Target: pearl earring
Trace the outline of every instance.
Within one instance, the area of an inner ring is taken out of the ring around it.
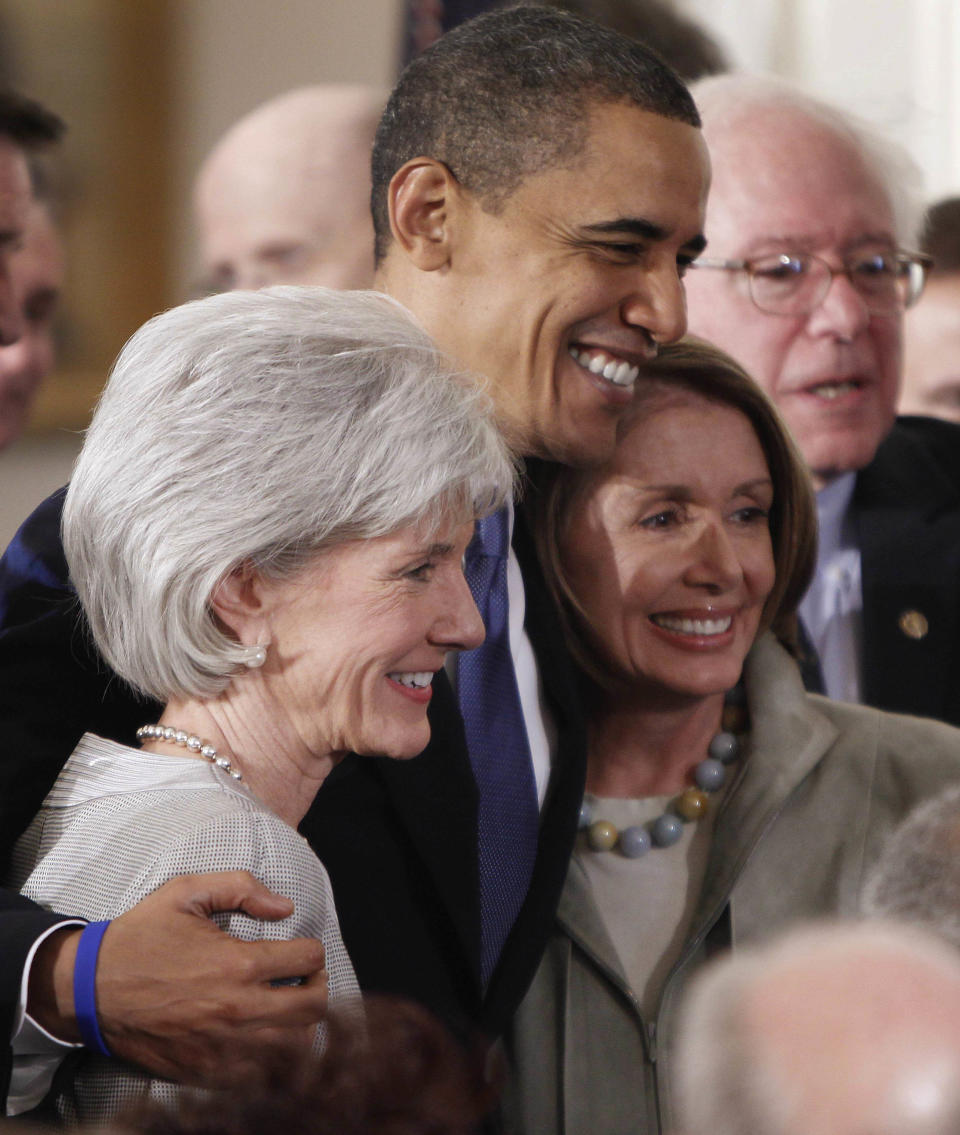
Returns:
[[[244,655],[242,660],[244,665],[249,669],[256,669],[262,667],[266,661],[267,653],[267,644],[257,644],[245,648]]]

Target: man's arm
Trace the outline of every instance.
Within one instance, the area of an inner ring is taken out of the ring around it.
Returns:
[[[316,938],[242,943],[221,931],[208,917],[215,911],[241,910],[252,917],[274,921],[291,915],[292,902],[271,892],[246,872],[226,872],[173,879],[109,925],[101,946],[96,973],[96,1006],[102,1036],[113,1054],[171,1079],[210,1086],[234,1082],[262,1062],[265,1045],[309,1041],[309,1028],[325,1016],[327,999],[323,945]],[[80,1040],[73,1004],[73,969],[80,929],[70,928],[51,936],[39,948],[30,973],[28,1013],[48,1031],[66,1041]],[[294,974],[307,977],[303,985],[272,988],[270,982]]]

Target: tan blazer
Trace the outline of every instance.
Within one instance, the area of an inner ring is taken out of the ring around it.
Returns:
[[[712,847],[690,936],[665,987],[656,1021],[644,1020],[593,898],[586,875],[574,859],[565,884],[552,937],[533,982],[507,1037],[513,1076],[506,1095],[508,1129],[518,1135],[652,1135],[676,1129],[672,1098],[671,1057],[677,1002],[690,975],[714,950],[762,939],[801,918],[856,913],[862,885],[886,835],[914,805],[960,777],[960,729],[924,719],[889,714],[806,694],[793,660],[769,634],[752,649],[744,671],[753,725],[739,773],[718,810]]]

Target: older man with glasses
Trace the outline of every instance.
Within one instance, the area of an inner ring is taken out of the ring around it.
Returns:
[[[743,363],[777,404],[805,456],[818,491],[821,532],[817,575],[801,607],[803,625],[812,647],[807,683],[839,699],[960,722],[960,429],[928,418],[895,418],[902,366],[902,314],[921,294],[930,259],[915,251],[922,217],[920,177],[903,151],[835,109],[771,80],[740,75],[706,79],[694,88],[714,166],[706,227],[710,255],[699,258],[688,278],[690,330],[723,346]]]

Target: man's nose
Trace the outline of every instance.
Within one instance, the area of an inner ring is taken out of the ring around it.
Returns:
[[[871,315],[866,301],[845,273],[839,272],[834,275],[824,298],[808,318],[808,328],[813,335],[831,335],[839,339],[852,341],[869,326]]]
[[[624,300],[621,306],[622,319],[629,325],[644,328],[656,344],[667,344],[679,339],[686,333],[687,323],[686,299],[682,281],[675,265],[655,272],[644,271],[640,273],[635,288]]]

